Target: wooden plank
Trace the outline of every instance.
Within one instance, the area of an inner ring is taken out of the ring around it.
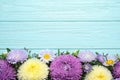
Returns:
[[[120,21],[120,1],[118,0],[98,0],[78,0],[44,0],[15,0],[17,1],[9,0],[0,0],[0,21],[18,21],[27,21],[25,22],[32,21],[59,21],[88,21],[92,20],[94,21],[98,20],[102,21],[111,21],[115,22],[116,21]]]
[[[4,48],[8,47],[13,48],[21,48],[25,47],[32,48],[120,48],[120,27],[119,28],[120,23],[118,22],[71,22],[32,22],[1,22],[0,25],[0,48]]]

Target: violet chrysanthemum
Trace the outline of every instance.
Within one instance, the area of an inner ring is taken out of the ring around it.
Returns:
[[[0,58],[0,80],[16,80],[16,72],[14,68],[5,60],[1,60]]]
[[[92,69],[92,65],[88,63],[83,65],[84,71],[84,72],[88,72],[87,73],[91,71]]]
[[[62,55],[58,57],[51,63],[50,68],[50,73],[52,80],[80,80],[82,73],[82,66],[80,60],[75,57],[71,55]]]
[[[113,74],[114,78],[120,78],[120,61],[118,61],[115,65],[113,69]]]
[[[27,60],[28,56],[26,51],[24,50],[13,50],[9,52],[7,56],[7,61],[12,64],[14,64],[18,62],[22,62],[26,60]]]
[[[78,58],[79,57],[81,62],[90,62],[96,59],[96,56],[93,52],[89,51],[82,51],[78,54]]]

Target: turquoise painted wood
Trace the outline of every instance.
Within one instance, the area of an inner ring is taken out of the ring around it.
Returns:
[[[0,32],[0,43],[1,47],[10,47],[14,48],[16,47],[20,48],[24,47],[37,48],[120,48],[120,27],[117,25],[120,25],[120,23],[116,22],[97,22],[99,23],[89,22],[60,22],[62,23],[56,22],[31,22],[33,23],[27,22],[21,22],[23,23],[17,22],[2,22],[4,23],[0,23],[1,27]]]
[[[66,48],[72,50],[75,48],[85,49],[89,49],[93,50],[97,48],[99,52],[99,50],[105,51],[107,49],[108,49],[113,52],[120,52],[119,50],[120,46],[120,1],[118,0],[88,0],[36,0],[15,0],[17,1],[9,0],[0,0],[0,48],[4,48],[8,47],[13,48],[21,48],[26,47],[34,49],[37,48],[53,48],[51,49],[61,48],[65,49]],[[103,50],[104,47],[105,50]]]
[[[96,0],[15,0],[17,1],[9,0],[0,0],[0,21],[85,21],[83,20],[88,21],[94,20],[93,21],[97,20],[104,21],[119,21],[120,19],[120,0],[98,0],[100,1]]]

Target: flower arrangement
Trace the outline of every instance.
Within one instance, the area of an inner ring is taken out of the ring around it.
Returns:
[[[120,80],[120,58],[119,54],[114,55],[112,54],[101,54],[97,52],[95,53],[91,51],[83,51],[75,50],[74,52],[70,52],[66,51],[67,52],[62,52],[58,49],[57,53],[51,50],[42,50],[38,52],[40,53],[33,53],[28,49],[18,50],[20,49],[14,50],[10,50],[12,49],[7,48],[7,52],[2,52],[4,53],[0,54],[0,80]]]

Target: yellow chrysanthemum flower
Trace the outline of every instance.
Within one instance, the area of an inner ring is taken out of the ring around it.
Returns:
[[[106,68],[102,66],[96,65],[94,67],[93,65],[92,71],[86,75],[85,80],[112,80],[113,78],[111,72]]]
[[[43,80],[48,77],[49,71],[48,72],[49,69],[47,65],[39,60],[39,59],[34,58],[32,59],[27,60],[24,64],[21,65],[18,71],[18,75],[17,73],[18,77],[18,79],[21,80]]]

